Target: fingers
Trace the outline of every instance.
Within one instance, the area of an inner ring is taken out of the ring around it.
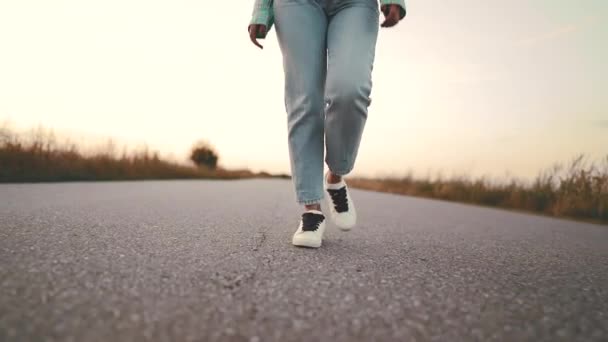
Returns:
[[[257,41],[257,36],[258,32],[265,33],[266,29],[264,25],[258,25],[254,24],[249,26],[249,33],[250,39],[253,44],[263,50],[263,46]]]
[[[400,10],[398,5],[392,4],[390,5],[386,5],[382,6],[382,11],[385,17],[384,21],[381,25],[381,27],[391,27],[396,25],[400,20]]]
[[[381,25],[381,27],[390,27],[394,26],[399,22],[400,18],[400,13],[398,5],[391,4],[391,5],[384,6],[383,11],[385,18],[384,22]]]
[[[385,18],[389,15],[390,7],[390,5],[382,5],[381,8],[381,10]]]

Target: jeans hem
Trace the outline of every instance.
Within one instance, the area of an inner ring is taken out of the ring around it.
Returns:
[[[340,170],[335,171],[335,170],[330,169],[331,173],[335,175],[340,176],[340,177],[345,176],[351,172],[353,168],[351,168],[344,171]]]
[[[299,199],[297,200],[298,204],[304,205],[317,204],[317,203],[320,204],[323,199],[323,197],[321,197],[321,198],[309,200],[305,200]]]

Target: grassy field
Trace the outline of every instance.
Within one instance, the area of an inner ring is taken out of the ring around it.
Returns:
[[[475,179],[459,178],[430,180],[426,179],[416,179],[412,177],[376,179],[356,178],[349,181],[351,186],[363,189],[467,203],[503,208],[521,210],[559,217],[566,217],[608,224],[608,156],[598,162],[588,162],[582,154],[565,165],[556,165],[552,168],[539,174],[531,183],[516,180],[506,181],[493,181],[483,178]]]
[[[115,146],[111,141],[106,145],[94,152],[85,153],[74,144],[67,141],[61,143],[57,141],[52,131],[41,129],[19,134],[6,127],[0,127],[0,182],[38,182],[71,181],[126,180],[167,179],[235,179],[261,177],[286,177],[282,175],[274,176],[264,172],[256,173],[246,170],[229,170],[220,167],[213,169],[169,161],[160,157],[158,153],[144,148],[137,150],[117,152]]]
[[[484,178],[416,179],[411,176],[384,179],[350,178],[349,185],[357,188],[503,208],[521,210],[559,217],[566,217],[608,224],[608,156],[603,160],[590,162],[580,155],[566,165],[558,165],[539,174],[533,182],[525,182],[516,180],[504,181],[492,181]],[[68,142],[58,143],[51,131],[41,129],[19,134],[6,127],[0,127],[0,182],[31,182],[166,179],[236,179],[260,177],[273,177],[290,178],[286,175],[271,175],[267,173],[254,173],[248,170],[229,170],[219,167],[215,169],[201,168],[164,159],[157,153],[146,149],[117,153],[115,146],[111,143],[95,152],[85,153],[74,144]]]

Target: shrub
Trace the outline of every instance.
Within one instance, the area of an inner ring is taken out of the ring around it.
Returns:
[[[211,169],[216,169],[219,157],[214,148],[208,143],[204,141],[199,141],[192,149],[190,159],[192,161],[199,167],[205,167]]]

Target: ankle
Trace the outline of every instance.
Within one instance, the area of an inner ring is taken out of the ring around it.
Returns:
[[[328,173],[327,182],[331,184],[335,184],[340,182],[342,180],[342,176],[336,175],[329,171]]]
[[[309,204],[305,205],[305,209],[308,210],[316,210],[320,211],[321,209],[321,207],[319,203],[314,203],[316,204]]]

